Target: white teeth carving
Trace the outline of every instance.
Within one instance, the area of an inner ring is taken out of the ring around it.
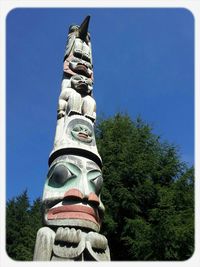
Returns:
[[[80,230],[76,230],[75,228],[71,228],[71,229],[67,227],[66,228],[60,227],[57,230],[55,238],[56,241],[58,241],[58,245],[54,243],[53,247],[53,251],[55,255],[60,257],[67,258],[74,258],[78,256],[82,253],[85,248],[85,237],[84,239],[85,234]],[[63,246],[61,246],[59,243],[59,241],[63,242],[63,241],[67,244]]]
[[[64,235],[62,235],[63,229],[63,227],[59,227],[57,230],[55,238],[55,240],[62,240],[62,236]]]
[[[71,243],[78,244],[80,242],[81,238],[81,232],[82,234],[81,230],[76,230],[75,228],[71,228],[71,229],[67,227],[65,228],[61,227],[60,226],[57,230],[55,238],[55,240],[59,241],[63,241]]]
[[[90,255],[97,261],[106,261],[110,260],[110,254],[107,240],[103,235],[93,232],[85,233],[80,230],[76,230],[75,228],[67,228],[59,227],[57,230],[55,238],[56,243],[54,243],[53,247],[53,251],[55,255],[60,257],[72,259],[82,254],[85,249],[87,249]],[[65,242],[65,244],[62,243]]]

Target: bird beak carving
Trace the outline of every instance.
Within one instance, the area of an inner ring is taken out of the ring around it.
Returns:
[[[85,40],[87,35],[89,23],[90,20],[90,16],[87,16],[84,20],[80,26],[79,31],[79,35],[82,40]]]

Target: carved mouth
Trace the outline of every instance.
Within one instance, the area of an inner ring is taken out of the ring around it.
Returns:
[[[71,133],[73,137],[74,137],[79,140],[83,142],[89,143],[92,142],[92,136],[88,134],[85,132],[79,132],[77,133],[76,131],[72,131]]]
[[[65,206],[61,206],[50,209],[47,214],[47,218],[48,220],[65,219],[78,219],[91,221],[95,223],[95,224],[99,224],[99,219],[98,212],[94,212],[96,211],[92,208],[87,206],[81,205],[63,205]]]
[[[80,137],[86,139],[88,138],[88,134],[80,132],[78,135]]]

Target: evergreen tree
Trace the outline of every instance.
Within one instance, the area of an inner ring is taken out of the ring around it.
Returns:
[[[126,115],[117,114],[114,118],[103,120],[97,125],[97,141],[99,152],[103,161],[103,168],[104,186],[102,192],[102,199],[106,209],[106,213],[103,224],[102,233],[106,235],[109,241],[112,260],[184,260],[191,256],[193,252],[194,243],[193,208],[194,203],[193,196],[193,168],[189,169],[180,159],[177,147],[166,142],[162,142],[159,136],[153,134],[151,126],[145,123],[138,117],[134,122]]]
[[[25,191],[17,197],[12,199],[7,202],[6,223],[6,249],[8,254],[12,259],[25,261],[32,260],[36,235],[37,230],[41,227],[41,216],[39,211],[40,209],[40,201],[38,198],[31,207],[29,201],[27,191]]]

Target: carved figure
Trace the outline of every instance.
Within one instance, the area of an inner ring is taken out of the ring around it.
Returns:
[[[96,105],[95,100],[91,97],[92,91],[92,87],[93,83],[91,79],[88,78],[81,75],[75,75],[68,79],[63,79],[61,93],[59,97],[58,110],[58,114],[57,119],[59,119],[65,116],[65,115],[70,116],[75,114],[82,115],[83,115],[88,118],[92,120],[90,121],[95,121],[96,117]]]
[[[96,105],[95,101],[92,97],[93,81],[93,77],[92,54],[91,49],[90,36],[88,32],[88,27],[90,18],[88,15],[80,26],[76,25],[70,26],[69,30],[67,43],[64,57],[63,82],[62,80],[61,93],[59,98],[58,111],[58,119],[59,119],[66,114],[69,116],[75,114],[82,114],[89,118],[94,122],[96,118]]]
[[[80,26],[76,25],[72,25],[69,29],[67,42],[65,51],[64,60],[64,75],[69,76],[69,75],[74,76],[72,75],[80,74],[92,79],[93,81],[93,76],[92,55],[91,48],[90,35],[88,31],[89,22],[90,20],[90,16],[87,16],[83,22]]]
[[[66,155],[57,158],[51,165],[47,177],[44,188],[43,199],[44,221],[44,225],[50,225],[57,226],[61,225],[66,226],[77,226],[91,229],[95,231],[99,231],[104,212],[104,207],[100,198],[100,192],[102,187],[103,181],[101,170],[96,163],[83,157],[70,155]]]
[[[76,25],[70,26],[64,58],[64,64],[62,85],[58,103],[56,131],[53,150],[49,157],[49,169],[44,187],[42,202],[43,218],[43,226],[37,233],[33,260],[38,261],[110,261],[110,255],[107,238],[99,233],[105,209],[100,196],[103,180],[101,168],[102,168],[102,162],[97,150],[94,129],[94,124],[96,117],[96,103],[93,97],[93,70],[90,37],[88,30],[89,20],[89,15],[80,26]]]
[[[96,103],[93,97],[93,76],[92,53],[91,48],[90,35],[88,32],[88,27],[90,18],[88,15],[81,25],[82,26],[74,25],[70,26],[68,36],[64,57],[64,61],[63,78],[61,88],[61,92],[59,97],[57,113],[57,122],[55,138],[54,144],[56,145],[59,141],[63,133],[68,118],[73,115],[83,115],[94,123],[96,119]]]
[[[64,123],[64,129],[61,124],[57,124],[53,150],[50,155],[49,160],[49,166],[58,155],[70,154],[83,156],[92,160],[97,163],[100,168],[102,167],[102,161],[100,156],[97,150],[94,130],[93,123],[87,118],[83,116],[79,115],[72,115],[74,116],[67,117]],[[62,122],[59,119],[58,122]]]

